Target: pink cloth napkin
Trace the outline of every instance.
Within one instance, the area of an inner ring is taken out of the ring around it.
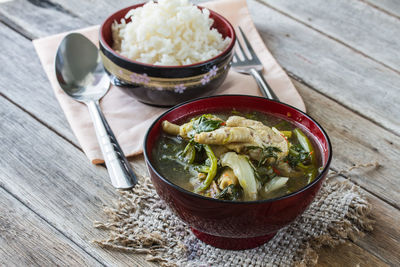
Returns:
[[[151,123],[167,109],[149,106],[141,103],[132,98],[127,97],[118,87],[113,86],[101,101],[100,105],[110,125],[126,156],[132,156],[142,153],[142,145],[144,136]],[[250,16],[245,0],[218,0],[202,4],[222,15],[230,21],[234,27],[239,26],[243,29],[264,66],[264,75],[269,84],[282,102],[289,104],[305,111],[304,102],[289,78],[273,57],[264,44],[255,27]],[[85,105],[75,101],[67,96],[58,85],[54,70],[55,57],[58,46],[66,33],[55,35],[35,40],[33,43],[45,71],[50,81],[59,102],[74,133],[87,157],[95,164],[103,163],[103,159],[88,111]],[[239,74],[230,69],[227,79],[215,94],[236,94],[261,95],[259,89],[251,76]],[[93,43],[98,44],[98,35],[99,25],[75,31],[83,34],[90,39]]]

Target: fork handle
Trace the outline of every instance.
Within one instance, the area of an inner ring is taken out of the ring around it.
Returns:
[[[262,95],[267,98],[272,100],[276,100],[279,101],[279,99],[268,84],[264,78],[264,77],[261,72],[253,68],[251,70],[250,68],[250,73],[255,79],[257,83],[260,88]]]
[[[98,101],[91,101],[87,103],[91,117],[92,118],[96,134],[105,162],[112,184],[115,188],[122,189],[129,189],[133,187],[137,182],[137,178],[130,166],[112,131],[100,109]]]

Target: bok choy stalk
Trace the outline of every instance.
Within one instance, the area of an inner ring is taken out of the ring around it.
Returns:
[[[267,183],[266,183],[264,188],[265,192],[271,192],[276,190],[286,185],[286,184],[289,179],[290,178],[284,177],[276,177],[272,179]]]
[[[312,166],[305,166],[302,164],[297,164],[300,168],[304,169],[305,173],[308,177],[308,183],[312,182],[314,180],[318,173],[317,169],[314,167],[312,167],[316,165],[316,160],[317,160],[315,156],[314,150],[310,141],[306,135],[298,128],[296,128],[293,132],[298,140],[300,145],[301,145],[306,152],[308,152],[312,163]]]
[[[217,172],[217,163],[218,165],[217,159],[214,154],[210,146],[208,145],[203,145],[204,148],[206,152],[208,159],[210,163],[210,166],[208,171],[207,176],[202,184],[194,191],[199,192],[206,190],[209,187],[213,180]]]
[[[238,178],[240,186],[241,186],[244,192],[244,196],[245,200],[257,200],[257,189],[258,185],[255,177],[253,169],[249,163],[247,156],[239,155],[234,152],[227,152],[221,156],[220,161],[221,165],[230,167],[233,171],[236,177]]]
[[[194,162],[195,156],[195,148],[193,143],[192,141],[188,143],[182,152],[178,155],[183,161],[188,163],[191,164]]]
[[[311,161],[314,163],[315,163],[315,156],[312,145],[310,141],[306,135],[298,128],[296,128],[293,132],[303,149],[310,154]]]

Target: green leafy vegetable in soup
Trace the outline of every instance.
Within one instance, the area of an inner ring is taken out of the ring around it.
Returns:
[[[167,178],[179,186],[201,195],[224,200],[241,201],[251,201],[282,196],[298,190],[314,180],[319,173],[319,156],[305,133],[288,122],[259,113],[242,113],[235,110],[231,113],[219,114],[205,114],[198,116],[183,124],[179,125],[166,121],[162,123],[163,133],[157,146],[153,153],[158,170]]]

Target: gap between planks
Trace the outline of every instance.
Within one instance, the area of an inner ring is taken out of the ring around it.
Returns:
[[[388,205],[400,211],[400,208],[387,201],[386,199],[380,197],[375,193],[367,188],[364,187],[355,181],[351,180],[351,178],[350,177],[345,175],[346,174],[339,174],[336,176],[339,176],[345,179],[353,184],[358,186],[359,187],[363,190],[367,192]],[[335,172],[339,172],[340,170],[334,167],[330,167],[330,171],[331,170]],[[377,166],[378,169],[381,166]]]
[[[54,226],[48,221],[38,214],[31,209],[30,209],[29,206],[26,207],[36,214],[50,225],[54,228],[57,229],[59,229]],[[365,251],[369,254],[371,254],[368,250],[357,244],[354,244],[358,247],[364,251]],[[23,204],[25,203],[23,202],[17,197],[12,194],[6,189],[3,186],[3,188],[17,199]],[[69,238],[65,235],[63,235],[67,237],[65,238],[71,239]],[[43,125],[40,122],[38,123],[41,125]],[[91,255],[93,257],[90,253],[87,254]],[[88,251],[83,250],[86,252]],[[82,248],[79,246],[78,246],[78,247]],[[12,104],[11,102],[10,104]],[[18,108],[17,106],[16,108]],[[29,115],[28,113],[27,115]],[[52,130],[51,132],[53,132]],[[352,182],[351,180],[350,182]]]
[[[0,96],[27,114],[35,120],[70,144],[77,149],[82,153],[84,153],[80,146],[79,146],[73,142],[60,132],[55,129],[39,118],[16,103],[0,92]],[[289,75],[290,77],[312,90],[322,95],[327,98],[331,101],[343,107],[351,112],[368,120],[387,131],[391,132],[393,134],[398,135],[375,122],[353,110],[347,107],[342,104],[318,91],[314,88],[292,73],[285,70]],[[367,188],[359,184],[352,180],[348,177],[344,175],[341,176],[345,178],[354,184],[358,186],[372,195],[376,197],[396,209],[400,209],[394,205],[378,195]],[[330,169],[334,171],[338,170],[332,167]]]
[[[388,15],[398,19],[400,20],[400,16],[397,15],[388,11],[387,10],[380,7],[368,1],[364,0],[357,0],[364,3]]]
[[[15,102],[1,92],[0,91],[0,96],[2,97],[9,102],[14,105],[21,110],[26,113],[30,116],[35,120],[40,123],[53,132],[66,141],[79,150],[83,153],[83,151],[80,146],[76,144],[65,136],[59,132],[54,128],[48,124],[44,121],[40,119],[32,113],[27,110],[20,105]]]
[[[309,24],[308,24],[277,8],[267,3],[266,0],[254,0],[257,2],[281,14],[299,23],[320,34],[344,46],[350,49],[354,52],[363,56],[379,64],[385,68],[399,75],[400,75],[400,71],[395,69],[380,61],[359,50],[348,44],[335,37],[332,36],[322,31],[315,28]]]
[[[42,121],[40,120],[36,117],[28,112],[27,113],[29,114],[34,118],[44,125],[48,127],[51,130],[57,134],[62,137],[69,142],[70,142],[70,140],[64,136],[48,125]],[[365,118],[362,114],[360,114],[355,111],[348,108],[347,108],[341,104],[337,102],[333,99],[328,96],[327,97],[327,98],[342,106],[356,114],[357,114]],[[386,129],[385,128],[380,125],[377,123],[375,123],[377,125],[384,129]],[[313,88],[307,84],[303,82],[303,84],[307,85],[308,87]],[[366,119],[374,123],[373,121],[372,121],[367,118]],[[79,149],[80,149],[79,146],[74,145]],[[388,130],[390,133],[391,131],[387,129],[385,130]],[[327,95],[321,94],[325,96]],[[396,135],[398,134],[393,133]],[[361,188],[365,189],[364,187]],[[384,200],[381,198],[380,198],[380,199]]]
[[[20,27],[5,16],[0,12],[0,24],[4,25],[6,27],[19,34],[26,39],[30,41],[34,40],[34,36]]]
[[[82,153],[84,153],[82,149],[76,144],[74,143],[61,133],[49,125],[45,122],[38,118],[33,114],[22,107],[10,99],[6,96],[4,96],[0,91],[0,96],[15,106],[19,109],[27,114],[48,129],[56,134],[64,140],[73,146]],[[396,209],[400,210],[399,208],[394,205],[378,195],[367,188],[361,185],[355,181],[351,180],[348,176],[344,175],[339,175],[341,176],[349,181],[354,184],[358,186],[372,195],[386,203]],[[288,75],[304,85],[315,91],[312,87],[303,81],[301,79],[290,73]],[[326,97],[330,100],[340,105],[349,110],[357,115],[361,116],[361,115],[354,111],[344,106],[332,99],[327,96],[323,95]],[[339,170],[333,167],[329,168],[334,171],[338,171]],[[370,119],[363,117],[368,120]],[[382,126],[378,125],[379,126],[383,128]]]
[[[42,124],[61,137],[73,145],[80,150],[80,148],[72,143],[66,138],[62,135],[53,129],[48,125],[42,121],[38,119],[33,115],[22,108],[7,98],[7,100],[11,102],[19,108],[23,110],[23,111],[27,113],[36,120],[40,123]],[[18,32],[18,31],[11,27],[11,26],[4,23],[6,26]],[[355,110],[350,110],[358,115],[361,115],[356,112],[353,111]],[[28,37],[19,32],[22,35],[26,38],[29,39]],[[308,84],[304,83],[307,87],[311,87]],[[385,200],[378,197],[378,199],[385,201]],[[334,101],[335,100],[328,97],[329,99]],[[364,188],[363,188],[365,190],[372,193]],[[350,181],[354,183],[354,182],[350,180]],[[383,128],[385,127],[380,126]],[[389,203],[388,203],[389,205],[391,204]],[[348,109],[347,106],[346,108]]]
[[[332,37],[331,39],[329,36],[307,24],[306,24],[279,10],[266,3],[265,0],[254,0],[259,3],[260,3],[268,8],[269,8],[284,16],[289,18],[314,31],[321,35],[341,44],[352,51],[360,51],[351,47],[353,46],[351,46],[346,44],[342,42],[343,43]],[[376,125],[378,125],[384,129],[400,137],[400,133],[396,133],[393,129],[389,129],[391,128],[385,126],[380,122],[371,118],[367,120],[373,121]],[[344,107],[346,107],[354,112],[364,118],[367,118],[366,115],[362,114],[354,109],[350,108],[347,106]],[[23,35],[18,29],[16,29],[9,25],[6,25],[10,28]],[[84,22],[84,18],[80,17],[78,18]],[[324,95],[331,99],[335,101],[333,98],[323,94]],[[307,85],[311,88],[316,89],[316,87],[311,86]],[[381,64],[377,61],[372,60],[370,61],[376,62],[379,64]],[[358,53],[359,52],[354,52],[357,54],[362,54],[362,52]],[[337,103],[344,106],[342,103],[336,102]],[[397,72],[394,73],[397,75]],[[25,37],[29,39],[29,38],[25,36]],[[67,10],[66,8],[63,9]],[[383,68],[387,69],[386,67]],[[54,4],[57,5],[59,4]],[[389,71],[391,70],[390,68]]]
[[[56,227],[40,214],[36,212],[18,197],[11,192],[1,184],[0,183],[0,188],[2,189],[8,194],[15,199],[22,205],[26,208],[31,212],[40,218],[45,223],[48,225],[58,233],[64,237],[69,240],[86,254],[103,266],[107,266],[106,264],[102,262],[87,251],[78,243],[74,241],[74,240],[67,236],[60,230]]]
[[[338,100],[319,90],[305,81],[300,77],[285,68],[283,68],[290,78],[291,78],[296,81],[320,94],[328,99],[344,108],[361,117],[380,127],[385,130],[395,135],[400,137],[400,133],[398,133],[393,130],[386,127],[379,122],[352,108],[339,101]]]

